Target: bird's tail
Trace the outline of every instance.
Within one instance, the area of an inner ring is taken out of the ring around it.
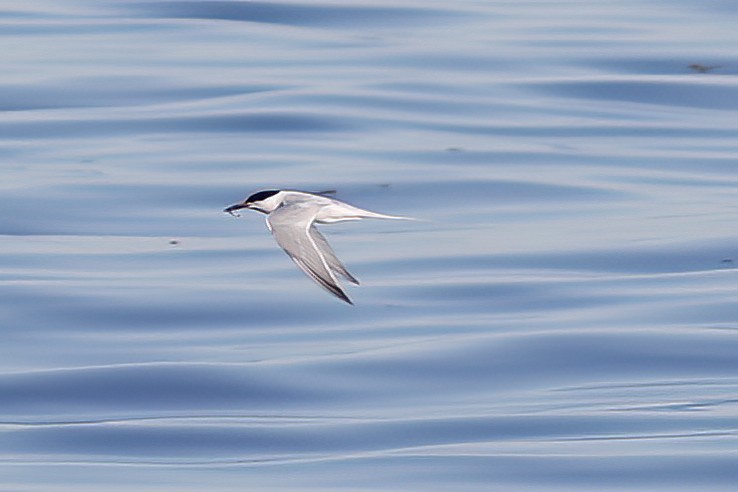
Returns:
[[[387,219],[390,220],[418,220],[410,217],[393,215],[384,214],[363,210],[361,217],[364,218]]]

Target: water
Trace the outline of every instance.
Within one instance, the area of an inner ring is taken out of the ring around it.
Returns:
[[[523,2],[292,2],[118,1],[8,2],[0,19],[4,68],[0,83],[0,155],[2,162],[0,233],[0,489],[29,491],[338,490],[734,490],[738,477],[738,233],[738,76],[738,8],[726,1]],[[256,213],[230,218],[221,209],[257,190],[274,187],[337,191],[338,197],[365,208],[424,219],[417,222],[361,222],[322,228],[362,287],[348,289],[357,306],[344,305],[309,282],[275,245]]]

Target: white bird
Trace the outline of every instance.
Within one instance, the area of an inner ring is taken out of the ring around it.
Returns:
[[[301,270],[322,287],[343,301],[353,304],[337,280],[336,275],[340,275],[348,281],[358,285],[358,280],[350,274],[338,258],[323,235],[318,231],[314,224],[324,224],[368,218],[385,219],[406,219],[406,217],[381,214],[358,208],[343,202],[318,194],[292,190],[265,190],[253,194],[242,202],[225,208],[223,211],[236,216],[235,211],[242,209],[251,209],[267,214],[266,223],[278,244],[289,256]]]

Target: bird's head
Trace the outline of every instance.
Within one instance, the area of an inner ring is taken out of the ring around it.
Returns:
[[[236,215],[235,212],[241,209],[252,209],[266,214],[270,213],[281,205],[282,199],[280,195],[280,190],[264,190],[253,194],[243,201],[243,202],[232,205],[224,209],[224,211],[232,215]]]

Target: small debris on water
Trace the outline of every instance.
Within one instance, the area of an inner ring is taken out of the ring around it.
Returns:
[[[699,64],[691,64],[687,67],[698,73],[707,73],[716,69],[721,68],[721,65],[713,65],[711,66]]]

